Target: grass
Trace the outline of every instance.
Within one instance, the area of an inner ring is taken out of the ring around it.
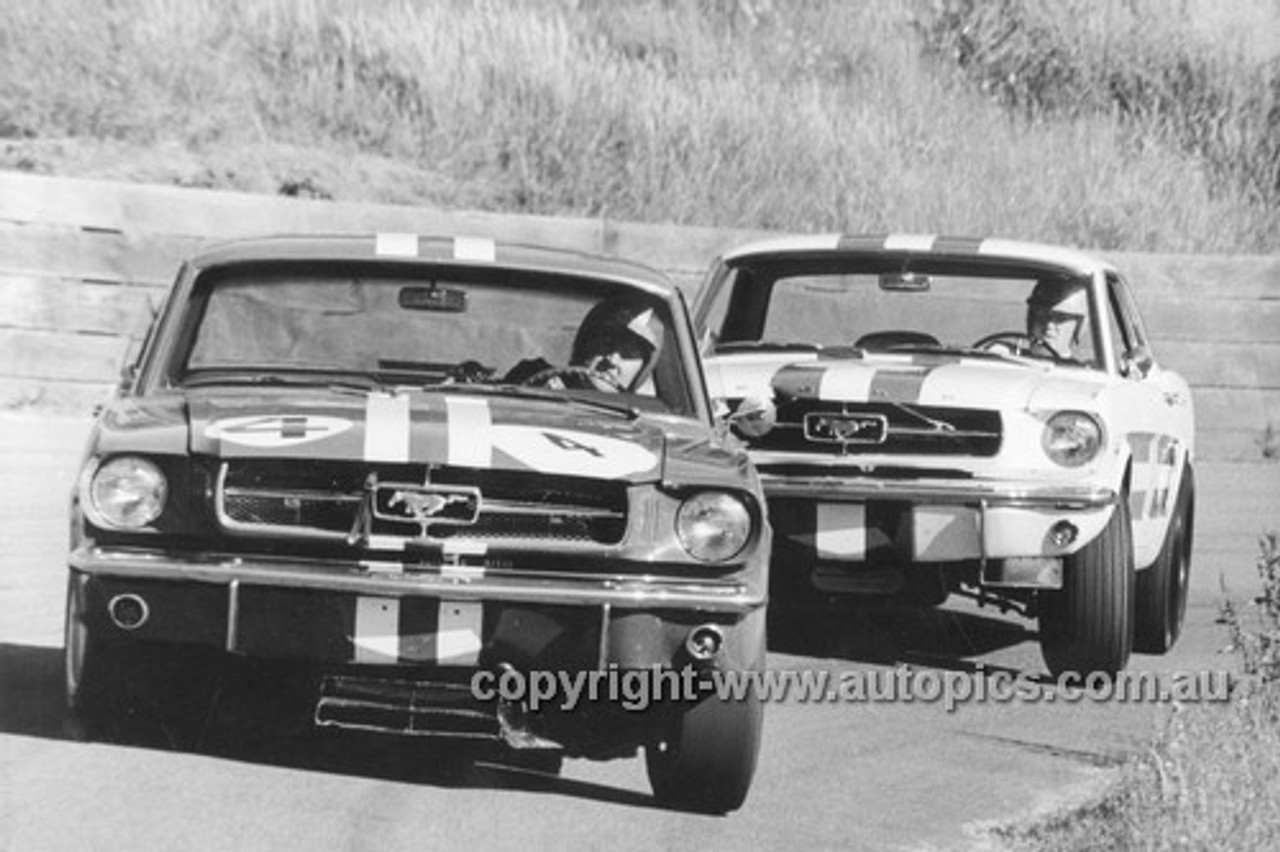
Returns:
[[[1121,770],[1121,781],[1098,800],[1078,810],[1032,825],[1003,830],[998,836],[1007,848],[1021,852],[1072,852],[1099,849],[1148,850],[1192,850],[1221,849],[1236,852],[1270,852],[1280,843],[1280,724],[1280,692],[1274,684],[1265,690],[1240,694],[1230,705],[1202,704],[1183,707],[1171,716],[1159,741]]]
[[[1175,8],[1154,0],[1054,3],[929,0],[857,4],[826,0],[715,0],[697,5],[645,0],[514,0],[502,4],[392,0],[263,0],[253,3],[51,0],[12,0],[0,6],[0,166],[337,198],[753,229],[990,233],[1097,248],[1168,252],[1271,252],[1280,244],[1280,174],[1276,170],[1280,114],[1280,47],[1258,41],[1258,32],[1280,31],[1280,11],[1263,0],[1242,3],[1205,35],[1213,4],[1188,0]]]
[[[1280,847],[1280,534],[1272,532],[1260,539],[1257,568],[1263,592],[1247,605],[1225,601],[1222,616],[1240,671],[1229,702],[1176,706],[1161,734],[1146,752],[1123,767],[1120,781],[1093,804],[1026,826],[1014,826],[997,833],[1007,847],[1018,852],[1073,852],[1096,849],[1155,850],[1229,849],[1235,852],[1268,852]]]

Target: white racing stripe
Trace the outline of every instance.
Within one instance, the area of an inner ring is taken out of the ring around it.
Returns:
[[[857,560],[866,558],[866,508],[864,504],[852,503],[839,503],[829,504],[821,503],[817,505],[815,540],[815,547],[819,558]]]
[[[354,662],[361,664],[390,664],[398,661],[399,649],[399,632],[400,602],[397,598],[357,597],[354,624]]]
[[[409,460],[410,440],[410,405],[408,396],[375,393],[369,395],[366,402],[366,416],[364,440],[364,461],[405,462]]]
[[[375,254],[380,256],[417,257],[419,252],[419,240],[417,234],[399,233],[378,233],[375,238]]]
[[[437,661],[442,664],[473,665],[477,664],[481,643],[481,633],[483,612],[481,603],[474,601],[467,602],[441,600],[439,607],[437,642]]]
[[[884,249],[888,251],[898,250],[917,251],[927,252],[931,249],[935,239],[935,235],[895,234],[887,236],[884,243]]]
[[[496,245],[493,239],[479,237],[456,237],[454,241],[454,259],[487,262],[493,262],[496,258]]]
[[[447,426],[448,463],[454,465],[487,468],[492,465],[492,451],[493,433],[489,406],[487,400],[459,397],[447,397]]]
[[[871,383],[875,374],[875,369],[838,369],[825,371],[819,380],[818,399],[823,400],[849,400],[864,401],[869,399]]]

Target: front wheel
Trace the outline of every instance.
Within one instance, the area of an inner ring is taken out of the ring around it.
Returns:
[[[68,579],[64,633],[64,681],[69,735],[80,739],[165,745],[181,748],[196,744],[212,705],[214,689],[213,666],[201,648],[135,641],[115,630],[101,614],[105,611],[105,602],[95,599],[95,586],[73,572]]]
[[[1180,487],[1178,498],[1159,554],[1154,564],[1137,574],[1135,646],[1140,652],[1162,654],[1171,649],[1178,639],[1184,622],[1187,601],[1194,518],[1194,479],[1191,467],[1186,467]]]
[[[92,625],[87,616],[88,607],[85,598],[89,592],[87,584],[77,582],[74,574],[70,576],[67,588],[64,633],[64,677],[67,708],[73,732],[82,738],[100,739],[107,733],[120,701],[120,686],[123,668],[120,647],[106,638],[99,627]]]
[[[762,733],[763,705],[755,689],[740,700],[721,700],[713,694],[695,705],[678,713],[661,741],[646,747],[646,768],[655,797],[664,804],[679,809],[707,813],[727,813],[740,807],[745,800],[755,771]]]
[[[1125,669],[1132,649],[1134,612],[1134,571],[1130,516],[1127,495],[1122,493],[1107,525],[1100,535],[1075,554],[1064,559],[1062,590],[1041,593],[1039,622],[1042,657],[1055,678],[1065,672],[1113,674]]]

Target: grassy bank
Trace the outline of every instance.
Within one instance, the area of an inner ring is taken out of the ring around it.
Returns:
[[[1263,0],[1235,4],[1232,15],[1211,19],[1209,2],[1037,3],[915,0],[896,4],[722,0],[699,4],[557,0],[491,3],[313,0],[266,0],[254,3],[54,0],[12,0],[0,6],[0,167],[306,195],[713,226],[797,230],[917,230],[1032,238],[1100,248],[1198,252],[1271,252],[1280,246],[1273,123],[1280,120],[1280,48],[1259,41],[1256,33],[1280,29],[1280,11]],[[1175,80],[1184,66],[1198,87],[1187,108]]]
[[[1235,852],[1271,852],[1280,843],[1280,692],[1275,686],[1224,705],[1209,704],[1184,707],[1172,714],[1158,743],[1122,769],[1121,781],[1099,800],[1079,810],[1056,816],[1038,824],[1007,829],[997,835],[1007,848],[1021,852],[1085,852],[1089,850],[1231,850]]]
[[[1272,532],[1261,538],[1257,567],[1262,592],[1251,601],[1227,600],[1223,604],[1224,643],[1240,663],[1230,702],[1176,706],[1159,737],[1146,752],[1123,766],[1120,782],[1093,804],[1026,826],[1016,826],[996,834],[1009,848],[1018,852],[1083,852],[1096,849],[1151,850],[1232,850],[1236,852],[1269,852],[1280,847],[1280,534]]]

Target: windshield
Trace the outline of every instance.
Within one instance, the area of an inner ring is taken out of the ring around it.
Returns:
[[[874,351],[944,350],[1047,359],[1072,365],[1099,366],[1101,361],[1087,279],[1038,277],[1033,274],[971,275],[949,270],[941,272],[848,272],[837,269],[809,270],[776,263],[756,268],[744,266],[731,270],[714,296],[703,322],[714,352],[727,352],[764,348],[858,348]]]
[[[188,385],[245,382],[357,382],[424,387],[465,384],[517,389],[573,395],[622,395],[628,404],[690,414],[689,389],[679,347],[672,338],[670,309],[664,300],[614,283],[508,270],[461,269],[409,275],[397,270],[269,266],[213,270],[197,283],[183,355],[169,380]]]

